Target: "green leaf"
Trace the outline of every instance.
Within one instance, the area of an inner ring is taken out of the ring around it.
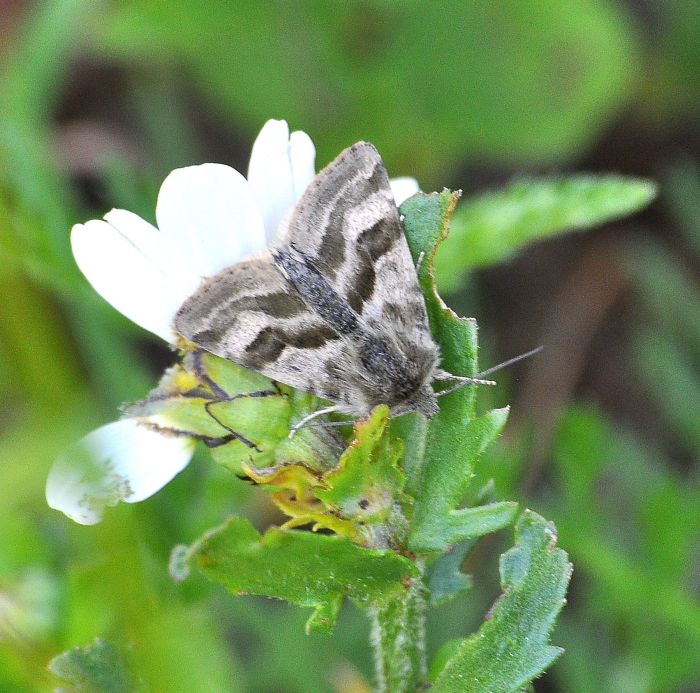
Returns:
[[[301,458],[290,455],[291,449],[287,448],[284,454],[289,456],[287,460],[265,469],[244,465],[243,470],[258,486],[272,492],[272,499],[279,509],[291,518],[284,526],[288,528],[310,525],[314,531],[325,529],[350,538],[358,545],[371,547],[386,546],[386,536],[393,536],[396,544],[401,542],[399,535],[405,534],[405,520],[399,508],[411,501],[401,493],[405,478],[398,465],[403,449],[402,441],[388,437],[389,407],[382,404],[373,410],[367,419],[357,421],[354,426],[353,437],[346,449],[338,452],[332,466],[323,473],[317,465],[307,465]]]
[[[200,350],[188,353],[184,361],[185,368],[203,381],[212,384],[215,389],[219,388],[225,397],[231,398],[237,395],[248,394],[255,392],[264,392],[274,389],[272,381],[262,374],[238,365],[226,359],[221,358]]]
[[[375,408],[366,422],[356,426],[354,439],[340,458],[337,469],[326,474],[323,479],[328,489],[317,491],[315,495],[334,510],[342,518],[358,520],[362,523],[373,524],[386,521],[404,484],[404,477],[397,464],[403,452],[403,445],[399,439],[390,439],[386,432],[390,412],[385,404]]]
[[[449,191],[438,194],[412,196],[401,208],[405,215],[404,224],[406,234],[411,251],[419,266],[419,283],[424,295],[432,334],[440,348],[441,368],[456,375],[475,376],[477,371],[477,327],[475,319],[458,317],[440,298],[435,282],[435,261],[438,250],[449,237],[451,220],[459,195]],[[448,410],[454,428],[464,418],[474,416],[476,392],[474,387],[464,387],[441,399],[441,415]]]
[[[409,560],[389,550],[371,550],[358,547],[344,537],[291,530],[271,529],[261,536],[245,518],[234,518],[222,526],[206,534],[191,550],[201,571],[210,579],[220,583],[235,594],[252,594],[278,598],[300,606],[313,607],[315,611],[307,624],[307,630],[331,631],[343,597],[347,597],[362,607],[380,605],[403,593],[418,575],[418,570]]]
[[[306,416],[323,407],[319,400],[312,395],[290,387],[278,385],[289,401],[291,412],[291,417],[287,426],[287,433],[277,446],[275,452],[275,464],[302,464],[323,473],[335,467],[344,448],[341,437],[334,435],[332,429],[324,426],[305,426],[300,429],[290,438],[288,434],[290,427],[298,423]]]
[[[55,657],[49,664],[49,670],[58,677],[64,679],[68,686],[62,686],[61,689],[70,693],[128,693],[145,690],[144,686],[133,677],[128,668],[126,660],[120,651],[108,642],[97,637],[89,646],[73,648]]]
[[[228,430],[233,430],[237,436],[251,442],[254,446],[245,445],[248,449],[247,455],[252,455],[254,462],[259,465],[269,464],[273,461],[276,446],[289,434],[290,402],[279,392],[270,391],[266,396],[256,396],[251,393],[239,395],[229,400],[213,403],[209,408],[209,413],[225,426]]]
[[[475,417],[475,386],[466,386],[440,398],[440,412],[426,425],[415,416],[399,424],[395,429],[412,442],[404,466],[408,476],[407,490],[415,499],[409,543],[411,549],[419,552],[441,550],[465,538],[477,536],[500,529],[511,522],[516,512],[516,503],[497,503],[472,509],[457,509],[472,476],[476,459],[500,432],[507,418],[508,409],[494,410],[480,417]],[[419,282],[425,297],[431,331],[440,348],[442,369],[457,375],[474,376],[477,370],[476,322],[472,319],[460,318],[441,301],[434,284],[433,261],[439,245],[447,237],[449,218],[458,198],[456,194],[446,191],[439,194],[415,195],[402,205],[405,233],[413,256],[419,264]]]
[[[458,690],[462,693],[516,693],[552,664],[562,651],[548,644],[550,633],[557,615],[562,607],[572,568],[564,551],[556,547],[556,534],[553,525],[534,513],[526,510],[516,525],[515,536],[516,545],[501,557],[500,573],[503,592],[490,611],[485,622],[476,633],[463,641],[438,675],[431,690],[435,693],[452,693]]]
[[[426,576],[426,582],[430,597],[430,606],[436,606],[444,603],[472,587],[472,580],[470,576],[462,572],[460,568],[466,557],[476,544],[478,538],[468,538],[457,543],[450,547],[435,560],[428,570]]]
[[[453,638],[443,643],[434,655],[429,665],[428,676],[428,681],[434,681],[443,669],[447,663],[454,655],[458,650],[463,641],[463,638]]]
[[[471,588],[472,582],[470,576],[465,574],[461,570],[461,566],[467,556],[477,544],[478,537],[471,537],[458,542],[439,555],[426,571],[425,579],[430,597],[430,605],[435,606],[447,602],[459,594]],[[479,505],[487,505],[495,500],[496,495],[493,483],[489,482],[480,492],[476,500]]]
[[[559,179],[519,180],[502,190],[488,193],[463,201],[453,215],[451,232],[437,256],[436,271],[440,288],[444,291],[454,290],[458,286],[461,273],[466,269],[494,264],[506,260],[527,245],[544,238],[570,231],[589,228],[632,213],[647,205],[656,195],[656,186],[648,180],[614,175],[597,176],[582,174]]]
[[[439,244],[447,237],[449,218],[458,200],[458,195],[448,191],[426,195],[421,193],[413,196],[401,206],[404,230],[412,256],[418,267],[419,283],[425,299],[432,335],[441,348],[441,365],[445,370],[457,375],[474,376],[477,370],[476,322],[472,319],[458,318],[442,301],[436,291],[433,274],[433,261]],[[422,468],[426,454],[426,438],[428,431],[428,422],[422,417],[415,415],[406,415],[393,422],[393,429],[406,443],[406,453],[403,466],[407,474],[406,491],[415,496],[420,492],[422,480]],[[440,399],[440,413],[434,418],[438,420],[453,417],[453,425],[474,415],[475,393],[473,387],[464,387]]]
[[[148,417],[148,421],[161,428],[203,440],[212,448],[214,460],[238,473],[243,462],[264,466],[274,462],[277,447],[288,436],[291,408],[288,397],[266,377],[225,360],[200,351],[187,353],[182,366],[177,365],[167,370],[156,389],[144,400],[126,408],[126,415],[134,417]]]

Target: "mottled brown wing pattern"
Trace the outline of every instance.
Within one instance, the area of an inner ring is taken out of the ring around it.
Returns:
[[[391,323],[399,330],[427,332],[428,328],[424,301],[418,285],[415,267],[405,238],[385,167],[375,147],[367,142],[359,142],[346,150],[313,180],[296,206],[289,220],[280,247],[289,246],[309,259],[355,312],[370,326]]]
[[[176,330],[189,340],[212,353],[258,371],[271,378],[334,402],[338,409],[357,414],[367,413],[375,404],[387,402],[396,410],[420,410],[430,416],[438,409],[430,384],[439,354],[429,332],[425,306],[384,165],[373,145],[360,142],[346,150],[314,179],[298,202],[277,242],[269,252],[234,265],[211,278],[179,309],[174,322]]]
[[[264,255],[240,263],[224,270],[206,281],[199,290],[182,305],[174,320],[175,329],[186,338],[209,352],[260,372],[273,379],[327,399],[335,393],[336,388],[328,388],[318,374],[319,362],[342,359],[345,346],[334,331],[315,314],[290,287],[269,256]]]

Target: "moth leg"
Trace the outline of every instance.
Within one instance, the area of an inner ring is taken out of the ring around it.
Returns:
[[[318,410],[304,417],[291,428],[288,437],[291,439],[296,433],[299,430],[310,421],[320,416],[339,411],[339,407],[336,405]]]
[[[416,272],[417,276],[420,272],[421,267],[425,257],[425,251],[420,251],[420,252],[415,265]]]
[[[452,391],[457,388],[467,384],[475,384],[495,386],[497,382],[490,380],[486,380],[478,377],[457,376],[438,369],[433,378],[440,381],[454,382],[459,383],[453,387],[439,393],[438,395]]]
[[[328,421],[311,424],[306,426],[308,428],[312,428],[316,427],[321,428],[330,428],[344,426],[349,426],[354,424],[355,420],[353,419],[346,419],[348,420],[334,421]]]

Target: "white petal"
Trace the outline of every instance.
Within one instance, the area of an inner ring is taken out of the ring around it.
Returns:
[[[420,190],[419,185],[416,179],[409,177],[398,177],[390,180],[390,184],[397,206],[399,206],[406,200]]]
[[[201,278],[189,266],[188,259],[183,249],[172,239],[167,238],[163,233],[134,213],[120,209],[113,209],[104,216],[104,220],[112,226],[133,245],[155,266],[159,268],[162,274],[189,286],[193,286],[193,290],[197,288],[201,282]]]
[[[105,220],[115,228],[153,264],[167,280],[171,287],[178,297],[188,297],[197,290],[201,283],[201,278],[191,267],[186,252],[174,239],[170,238],[134,213],[119,209],[113,209],[104,216]]]
[[[294,131],[290,137],[290,158],[292,171],[295,202],[300,198],[306,188],[315,176],[315,148],[311,139],[304,131]]]
[[[262,214],[265,230],[268,240],[273,238],[281,220],[296,201],[292,163],[290,156],[290,143],[288,127],[286,121],[269,120],[263,127],[253,145],[248,172],[248,177],[254,197]],[[304,153],[300,146],[299,167],[299,181],[304,177]]]
[[[101,520],[105,508],[123,501],[133,503],[153,495],[187,465],[193,453],[194,441],[187,437],[162,434],[139,424],[135,419],[125,419],[102,426],[86,436],[59,457],[54,463],[49,473],[46,486],[46,498],[50,507],[61,511],[78,523],[88,525],[95,524]]]
[[[170,342],[175,338],[170,324],[176,312],[188,296],[192,293],[191,276],[180,275],[167,257],[171,253],[163,248],[158,231],[136,216],[126,212],[112,212],[109,219],[119,222],[119,228],[105,221],[95,220],[76,225],[72,229],[71,240],[74,257],[80,269],[98,293],[123,314],[137,324]]]
[[[175,242],[186,255],[190,269],[202,278],[211,276],[251,254],[265,248],[265,236],[262,220],[248,183],[242,175],[230,167],[219,164],[203,164],[173,170],[162,184],[158,198],[156,213],[159,228],[166,238]]]

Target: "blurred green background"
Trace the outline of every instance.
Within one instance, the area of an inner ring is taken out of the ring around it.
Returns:
[[[267,118],[282,118],[313,136],[319,168],[358,138],[376,143],[392,175],[415,175],[423,189],[463,188],[466,196],[503,185],[514,177],[587,170],[648,176],[660,183],[659,199],[642,214],[590,231],[534,243],[508,262],[479,268],[458,267],[442,278],[454,308],[479,320],[484,366],[544,343],[545,353],[500,374],[496,393],[482,393],[483,405],[514,403],[512,418],[500,445],[484,459],[482,475],[495,477],[500,497],[517,500],[555,522],[576,569],[567,604],[553,638],[568,651],[534,690],[568,692],[696,692],[700,690],[700,497],[697,462],[700,452],[700,7],[695,0],[497,0],[490,2],[290,1],[282,2],[154,0],[1,0],[0,5],[0,485],[0,691],[44,691],[59,683],[45,669],[51,656],[100,635],[125,644],[152,691],[365,692],[372,670],[364,617],[348,606],[333,637],[303,635],[304,612],[282,604],[229,596],[197,576],[177,586],[166,574],[169,551],[235,512],[248,514],[260,528],[277,519],[265,499],[210,462],[205,451],[165,490],[138,506],[115,508],[98,527],[79,527],[46,507],[42,491],[50,462],[67,443],[116,416],[119,404],[143,397],[174,356],[100,300],[78,273],[69,250],[70,226],[121,206],[152,220],[159,182],[175,166],[208,161],[225,162],[245,172],[252,141]],[[497,557],[512,537],[485,540],[468,565],[476,587],[457,602],[430,614],[430,647],[474,629],[498,591]]]

